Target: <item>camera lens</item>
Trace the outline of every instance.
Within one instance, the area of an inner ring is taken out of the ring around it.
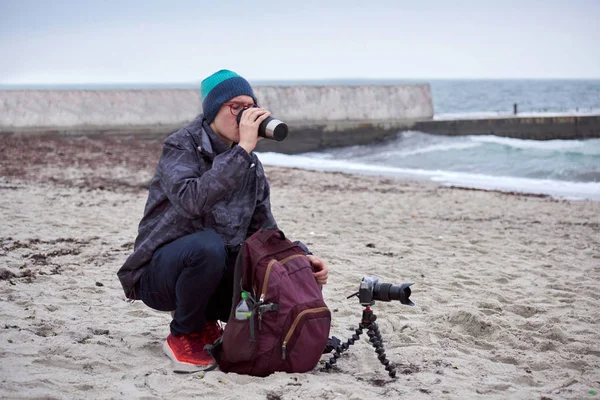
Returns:
[[[414,283],[405,283],[399,286],[392,285],[391,283],[378,283],[374,285],[373,294],[373,299],[383,301],[389,302],[393,300],[401,301],[401,304],[408,305],[415,305],[409,298],[411,294],[410,286]]]
[[[262,122],[259,127],[258,130],[260,136],[278,141],[284,140],[287,136],[288,132],[288,128],[286,124],[279,120],[269,116],[269,117]]]
[[[265,138],[270,139],[277,141],[283,141],[287,137],[288,133],[288,126],[283,122],[270,116],[263,121],[261,123],[258,128],[258,135]],[[242,115],[245,110],[241,110],[237,117],[238,126],[241,120]]]

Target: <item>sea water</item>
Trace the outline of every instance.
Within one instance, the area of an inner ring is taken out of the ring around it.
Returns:
[[[559,198],[600,200],[600,139],[535,141],[499,137],[490,135],[447,137],[412,131],[404,131],[383,143],[334,149],[291,156],[274,153],[260,154],[263,164],[286,166],[326,171],[336,171],[432,180],[442,184],[472,188],[544,194]],[[600,80],[430,80],[435,113],[434,118],[470,118],[511,115],[515,102],[521,115],[600,115]],[[381,84],[402,83],[407,81],[382,82]],[[351,81],[346,84],[360,84],[365,82]]]
[[[515,139],[492,136],[471,136],[447,137],[412,131],[398,132],[396,137],[383,143],[349,147],[296,155],[287,155],[276,153],[259,153],[262,164],[303,168],[322,171],[335,171],[390,176],[413,179],[427,179],[446,185],[483,189],[543,194],[559,198],[600,200],[600,139],[536,141]]]

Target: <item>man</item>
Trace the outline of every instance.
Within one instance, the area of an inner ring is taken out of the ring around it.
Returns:
[[[220,70],[201,82],[203,113],[188,125],[168,137],[164,142],[162,154],[149,188],[149,194],[133,251],[117,274],[128,299],[141,300],[150,307],[162,311],[174,311],[169,334],[163,346],[164,351],[177,365],[178,370],[197,370],[213,364],[214,360],[204,349],[205,344],[211,344],[223,333],[217,320],[226,321],[231,310],[234,262],[244,240],[260,228],[276,226],[270,207],[270,189],[261,163],[253,151],[258,141],[258,125],[271,114],[258,106],[251,85],[243,78],[230,70]],[[328,268],[322,260],[314,256],[301,244],[307,253],[315,272],[315,278],[320,285],[327,283]],[[244,109],[239,125],[236,116]]]

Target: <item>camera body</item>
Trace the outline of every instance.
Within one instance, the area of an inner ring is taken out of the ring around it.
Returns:
[[[411,282],[396,286],[390,283],[379,283],[379,278],[375,276],[364,276],[359,287],[358,296],[360,304],[364,306],[370,306],[374,304],[376,300],[388,302],[396,299],[405,305],[414,306],[414,303],[409,299],[411,292],[410,286],[414,284]]]
[[[409,298],[411,292],[410,287],[414,283],[404,283],[398,287],[389,283],[379,283],[379,278],[375,276],[364,276],[359,287],[359,291],[349,296],[348,298],[356,296],[364,307],[361,322],[355,332],[345,343],[334,345],[334,353],[330,360],[325,363],[325,370],[329,370],[333,368],[341,354],[358,340],[364,329],[367,329],[367,334],[380,362],[385,368],[391,378],[396,378],[396,368],[386,357],[383,341],[379,328],[376,322],[377,317],[374,313],[370,306],[374,304],[376,300],[386,301],[397,300],[406,305],[414,306],[414,304]]]

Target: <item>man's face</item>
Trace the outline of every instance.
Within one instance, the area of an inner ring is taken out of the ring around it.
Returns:
[[[234,142],[239,142],[239,127],[237,123],[237,116],[242,109],[251,107],[255,104],[252,97],[245,95],[241,95],[235,97],[221,105],[221,106],[214,120],[210,125],[214,132],[229,146]]]

